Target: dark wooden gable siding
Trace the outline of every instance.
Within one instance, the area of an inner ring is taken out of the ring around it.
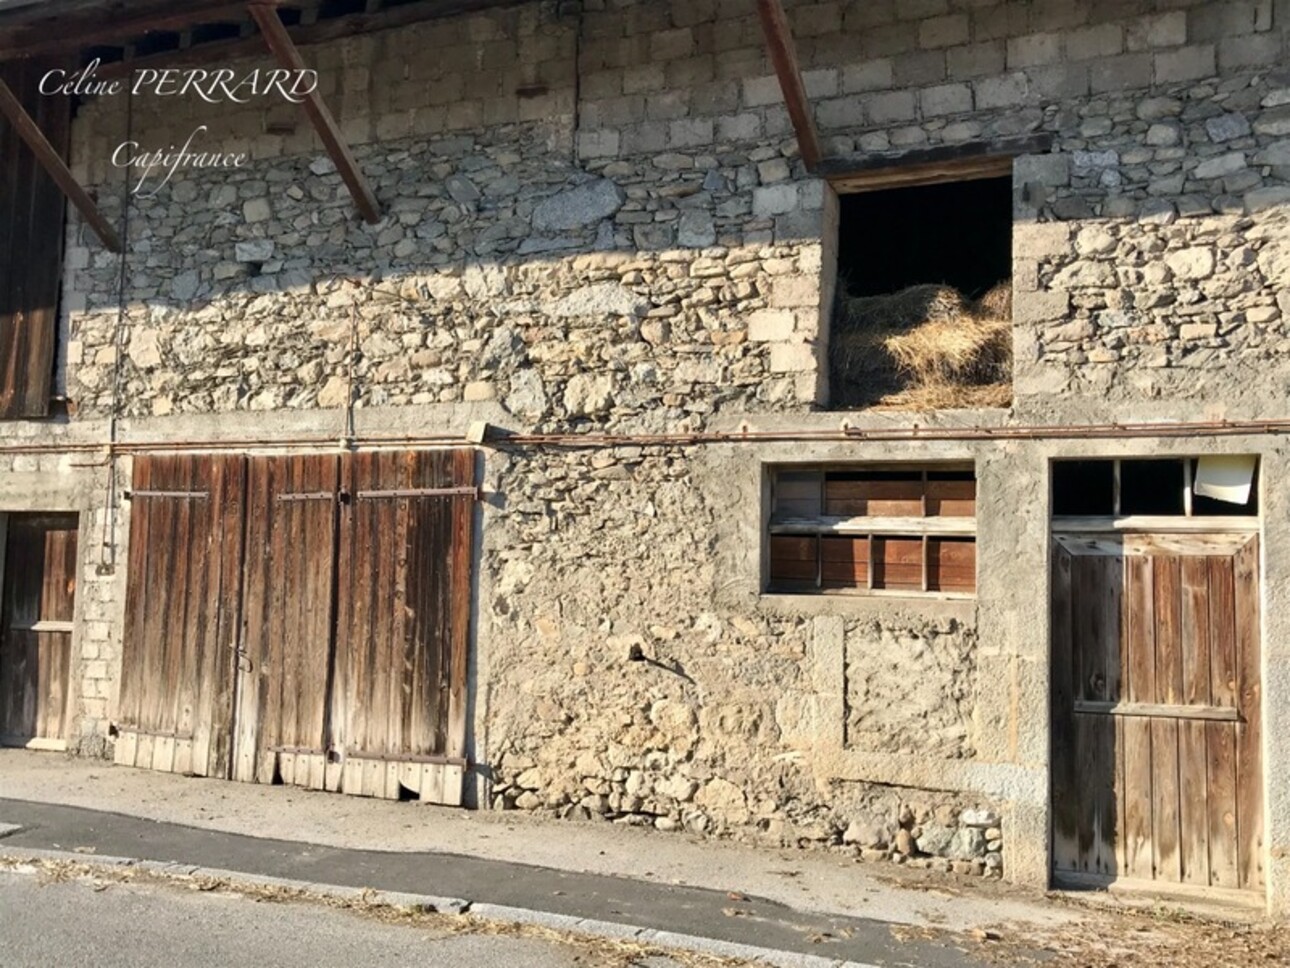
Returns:
[[[65,197],[12,127],[0,117],[0,419],[40,417],[48,415],[53,375],[64,234]],[[51,65],[39,60],[0,64],[0,74],[55,148],[67,157],[70,132],[70,97],[39,95],[38,82]]]

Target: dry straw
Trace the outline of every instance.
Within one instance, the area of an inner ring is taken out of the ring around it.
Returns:
[[[1010,377],[1012,360],[1011,281],[998,284],[975,302],[967,302],[955,288],[937,285],[914,286],[889,295],[872,297],[841,297],[833,340],[833,374],[843,403],[856,403],[869,392],[869,402],[879,406],[907,409],[929,409],[1008,406],[1011,399]],[[884,391],[874,401],[872,390],[881,386]]]

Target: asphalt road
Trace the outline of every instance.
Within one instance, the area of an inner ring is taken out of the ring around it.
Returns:
[[[53,882],[36,874],[0,871],[0,961],[8,968],[193,968],[251,965],[263,968],[324,968],[331,966],[417,965],[426,968],[589,968],[604,961],[592,951],[564,942],[480,934],[450,934],[439,929],[385,923],[346,911],[300,902],[279,903],[258,901],[240,895],[197,891],[154,883],[70,880]]]
[[[342,849],[193,828],[98,811],[0,798],[0,820],[20,828],[0,839],[0,854],[5,847],[85,851],[102,856],[138,858],[332,885],[452,897],[709,938],[776,950],[895,968],[980,968],[983,959],[963,949],[962,939],[896,936],[890,924],[880,920],[811,914],[759,897],[732,898],[727,892],[645,881],[640,879],[555,870],[525,864],[443,853],[410,853]],[[0,946],[0,968],[7,968],[4,948]]]

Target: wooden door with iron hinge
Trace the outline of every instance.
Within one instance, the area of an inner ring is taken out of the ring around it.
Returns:
[[[342,790],[353,793],[460,805],[465,767],[467,658],[469,642],[474,505],[477,496],[473,451],[455,451],[354,454],[346,469],[349,500],[342,508],[335,689],[332,720],[337,729],[343,759]]]
[[[78,519],[75,514],[50,515],[19,513],[0,516],[3,548],[3,601],[0,620],[0,745],[53,750],[66,749],[74,603],[77,569]]]
[[[1052,616],[1052,724],[1053,868],[1057,881],[1125,882],[1158,888],[1261,891],[1264,884],[1263,860],[1258,536],[1247,534],[1055,535],[1053,547]]]
[[[232,685],[240,606],[245,458],[234,456],[138,456],[134,461],[128,558],[127,595],[115,761],[119,764],[201,776],[228,777],[231,763]]]
[[[281,782],[323,789],[327,754],[327,706],[331,680],[340,454],[253,458],[248,464],[241,637],[239,641],[233,777],[241,781]]]
[[[216,519],[198,512],[208,507],[216,488],[199,472],[203,458],[136,458],[127,633],[118,762],[180,772],[199,772],[198,761],[170,753],[173,744],[189,739],[196,709],[201,729],[220,737],[205,772],[251,782],[288,784],[372,796],[460,805],[465,771],[466,685],[475,499],[473,450],[248,458],[217,479],[225,482],[223,529],[237,536],[204,571],[174,546],[175,536],[193,535]],[[199,701],[164,702],[176,682],[183,689],[197,673]],[[200,604],[214,593],[221,603],[217,632],[207,630],[212,614]],[[218,639],[223,665],[211,666],[210,635]]]

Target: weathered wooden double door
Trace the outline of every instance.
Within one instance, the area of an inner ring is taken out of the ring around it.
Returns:
[[[1260,703],[1258,538],[1249,534],[1056,535],[1053,550],[1052,682],[1053,858],[1055,874],[1217,888],[1262,890],[1262,770],[1260,758]]]
[[[464,771],[474,495],[474,454],[462,450],[264,457],[153,457],[136,459],[133,483],[129,581],[117,762],[163,770],[266,783],[279,782],[364,795],[460,804]]]

